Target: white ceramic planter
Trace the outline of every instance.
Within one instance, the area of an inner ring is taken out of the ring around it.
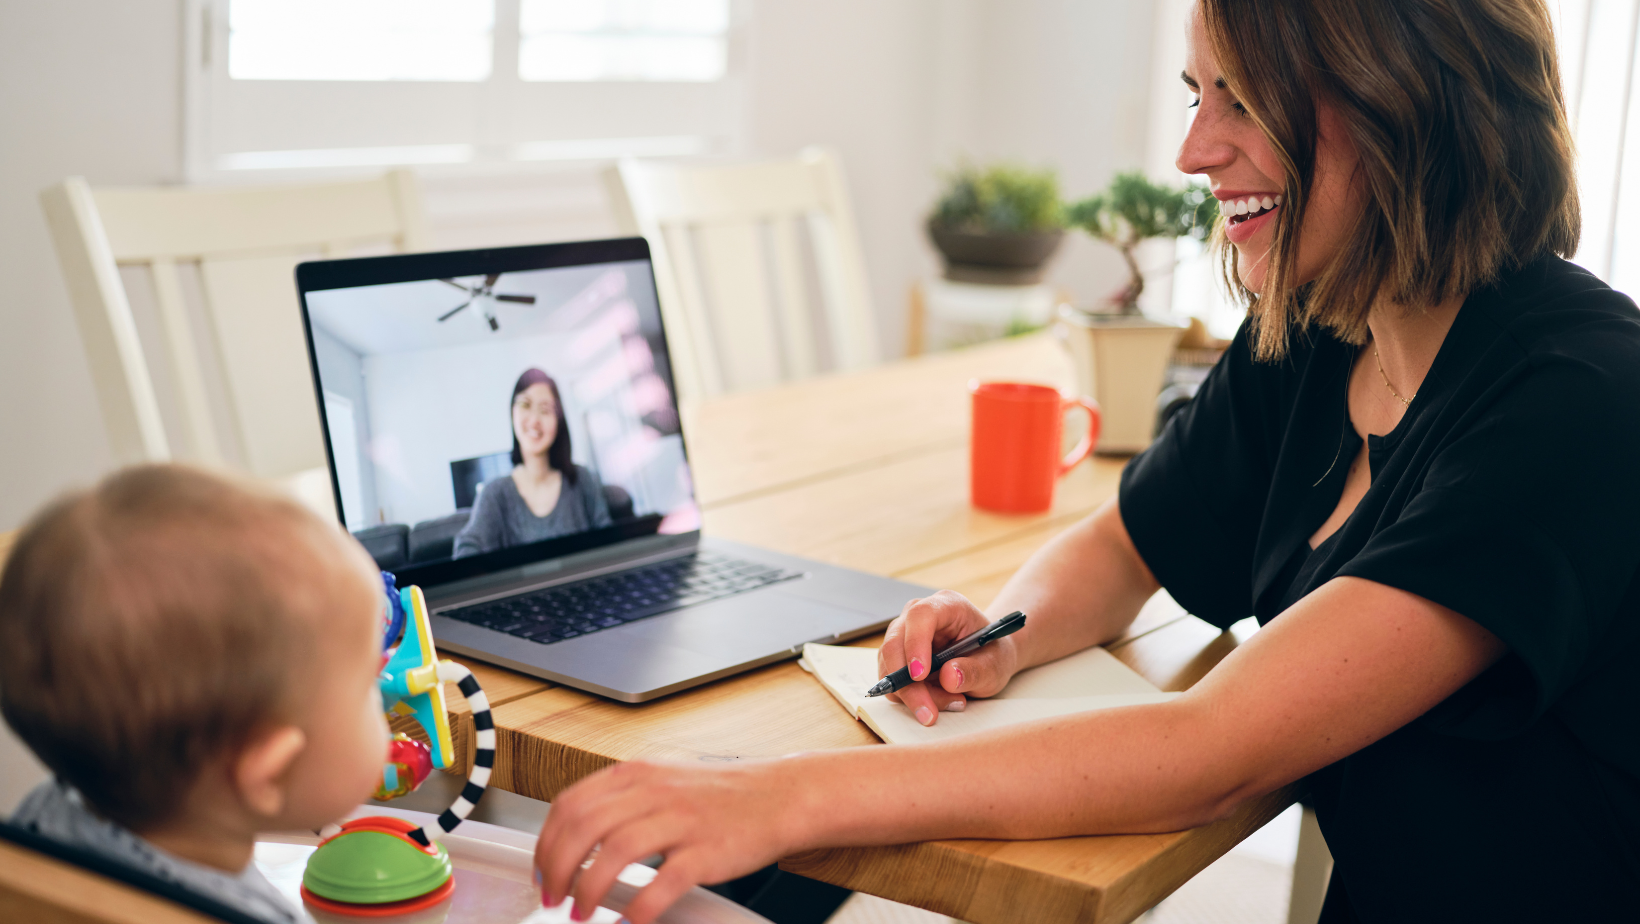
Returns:
[[[1046,326],[1053,321],[1058,299],[1056,291],[1049,285],[995,285],[955,282],[940,278],[931,278],[921,282],[925,316],[924,349],[942,350],[996,339],[1005,335],[1010,323],[1019,322],[1036,327]]]
[[[1093,315],[1062,305],[1054,330],[1071,357],[1080,392],[1094,398],[1102,408],[1103,422],[1097,453],[1114,455],[1131,454],[1147,448],[1154,439],[1157,398],[1164,384],[1168,364],[1185,327],[1138,316]]]

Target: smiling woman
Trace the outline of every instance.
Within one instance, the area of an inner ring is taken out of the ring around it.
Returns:
[[[1548,11],[1539,3],[1502,4],[1490,15],[1477,15],[1459,3],[1418,3],[1390,11],[1376,4],[1237,3],[1232,0],[1205,0],[1201,22],[1219,65],[1214,88],[1232,96],[1229,131],[1263,136],[1250,146],[1262,194],[1216,189],[1219,198],[1234,205],[1265,197],[1291,202],[1285,211],[1240,210],[1224,228],[1228,240],[1241,246],[1267,227],[1260,261],[1248,264],[1244,248],[1225,249],[1227,280],[1252,309],[1256,353],[1265,360],[1283,355],[1290,325],[1320,324],[1352,344],[1366,342],[1368,313],[1381,294],[1400,305],[1438,304],[1492,282],[1499,272],[1550,252],[1567,258],[1576,250],[1580,225],[1572,147]],[[1186,173],[1205,173],[1215,153],[1187,146],[1179,161]],[[1306,228],[1306,213],[1312,209],[1329,216]],[[1476,49],[1486,49],[1486,61],[1469,59]]]
[[[889,629],[878,657],[882,675],[906,666],[916,682],[892,695],[923,725],[1003,688],[1016,672],[1118,637],[1160,585],[1194,615],[1221,628],[1255,615],[1263,627],[1186,693],[1169,702],[1080,714],[924,745],[850,749],[723,768],[622,764],[560,793],[537,848],[545,892],[589,910],[627,861],[663,853],[660,875],[624,913],[643,924],[694,882],[717,882],[807,848],[958,837],[1015,838],[1175,830],[1222,818],[1247,799],[1302,780],[1337,862],[1322,917],[1327,922],[1612,920],[1628,917],[1640,866],[1632,832],[1640,829],[1640,699],[1628,660],[1640,637],[1640,309],[1564,259],[1576,245],[1577,211],[1552,28],[1543,0],[1202,0],[1192,11],[1184,76],[1199,98],[1178,166],[1207,177],[1226,217],[1217,245],[1251,316],[1192,402],[1124,472],[1119,497],[1036,552],[984,612],[949,590],[910,603]],[[1024,630],[930,672],[931,652],[1015,609],[1030,614]]]
[[[571,436],[557,383],[540,369],[532,368],[521,374],[514,387],[511,403],[513,445],[510,453],[513,471],[483,484],[468,523],[454,540],[453,557],[462,558],[608,526],[613,522],[598,476],[572,460]]]

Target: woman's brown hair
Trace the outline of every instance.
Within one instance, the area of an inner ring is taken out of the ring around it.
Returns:
[[[1249,292],[1236,277],[1234,250],[1218,239],[1226,280],[1248,305],[1255,355],[1266,361],[1285,356],[1291,329],[1318,323],[1349,343],[1365,343],[1369,311],[1381,295],[1410,310],[1431,306],[1488,284],[1501,272],[1549,253],[1570,257],[1578,244],[1580,224],[1573,156],[1550,17],[1543,0],[1200,0],[1206,32],[1228,87],[1252,115],[1284,165],[1284,207],[1277,215],[1262,295]],[[1358,175],[1367,203],[1339,252],[1316,278],[1301,286],[1295,279],[1299,233],[1314,175],[1319,103],[1332,107],[1359,155]]]
[[[572,460],[572,444],[565,411],[556,381],[538,368],[529,368],[518,379],[509,402],[509,413],[519,394],[536,384],[545,384],[551,392],[556,409],[556,427],[554,439],[546,453],[548,465],[562,474],[565,481],[572,486],[577,483],[578,471]],[[510,458],[514,466],[523,464],[522,450],[515,429]]]

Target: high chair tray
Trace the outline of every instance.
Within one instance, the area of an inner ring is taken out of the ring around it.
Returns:
[[[398,915],[366,918],[344,916],[305,906],[318,924],[514,924],[570,924],[570,901],[553,908],[542,908],[539,889],[534,883],[533,856],[537,837],[518,831],[470,820],[442,839],[453,863],[456,888],[449,898],[429,908]],[[259,837],[255,852],[255,865],[281,893],[301,906],[300,886],[306,863],[320,841],[316,834],[292,833]],[[691,889],[658,920],[664,924],[767,924],[767,919],[706,890]],[[655,869],[635,863],[625,869],[591,922],[614,924],[636,891],[655,877]],[[436,831],[435,815],[365,804],[349,816],[384,815],[404,818]]]

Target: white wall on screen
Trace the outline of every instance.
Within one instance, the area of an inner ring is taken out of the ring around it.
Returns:
[[[335,478],[340,496],[345,525],[352,532],[368,526],[362,494],[358,437],[353,401],[327,390],[323,394],[328,436],[330,440]]]
[[[370,432],[370,414],[364,384],[362,359],[359,354],[317,323],[311,326],[315,353],[320,367],[324,390],[348,401],[352,425],[352,437],[347,443],[352,455],[351,463],[337,459],[338,476],[348,466],[356,473],[357,501],[348,499],[344,488],[343,509],[349,530],[356,530],[382,522],[373,479],[365,475],[369,470],[369,460],[365,452]],[[333,434],[332,451],[340,454],[346,452]],[[337,425],[333,420],[328,423],[334,435]]]

